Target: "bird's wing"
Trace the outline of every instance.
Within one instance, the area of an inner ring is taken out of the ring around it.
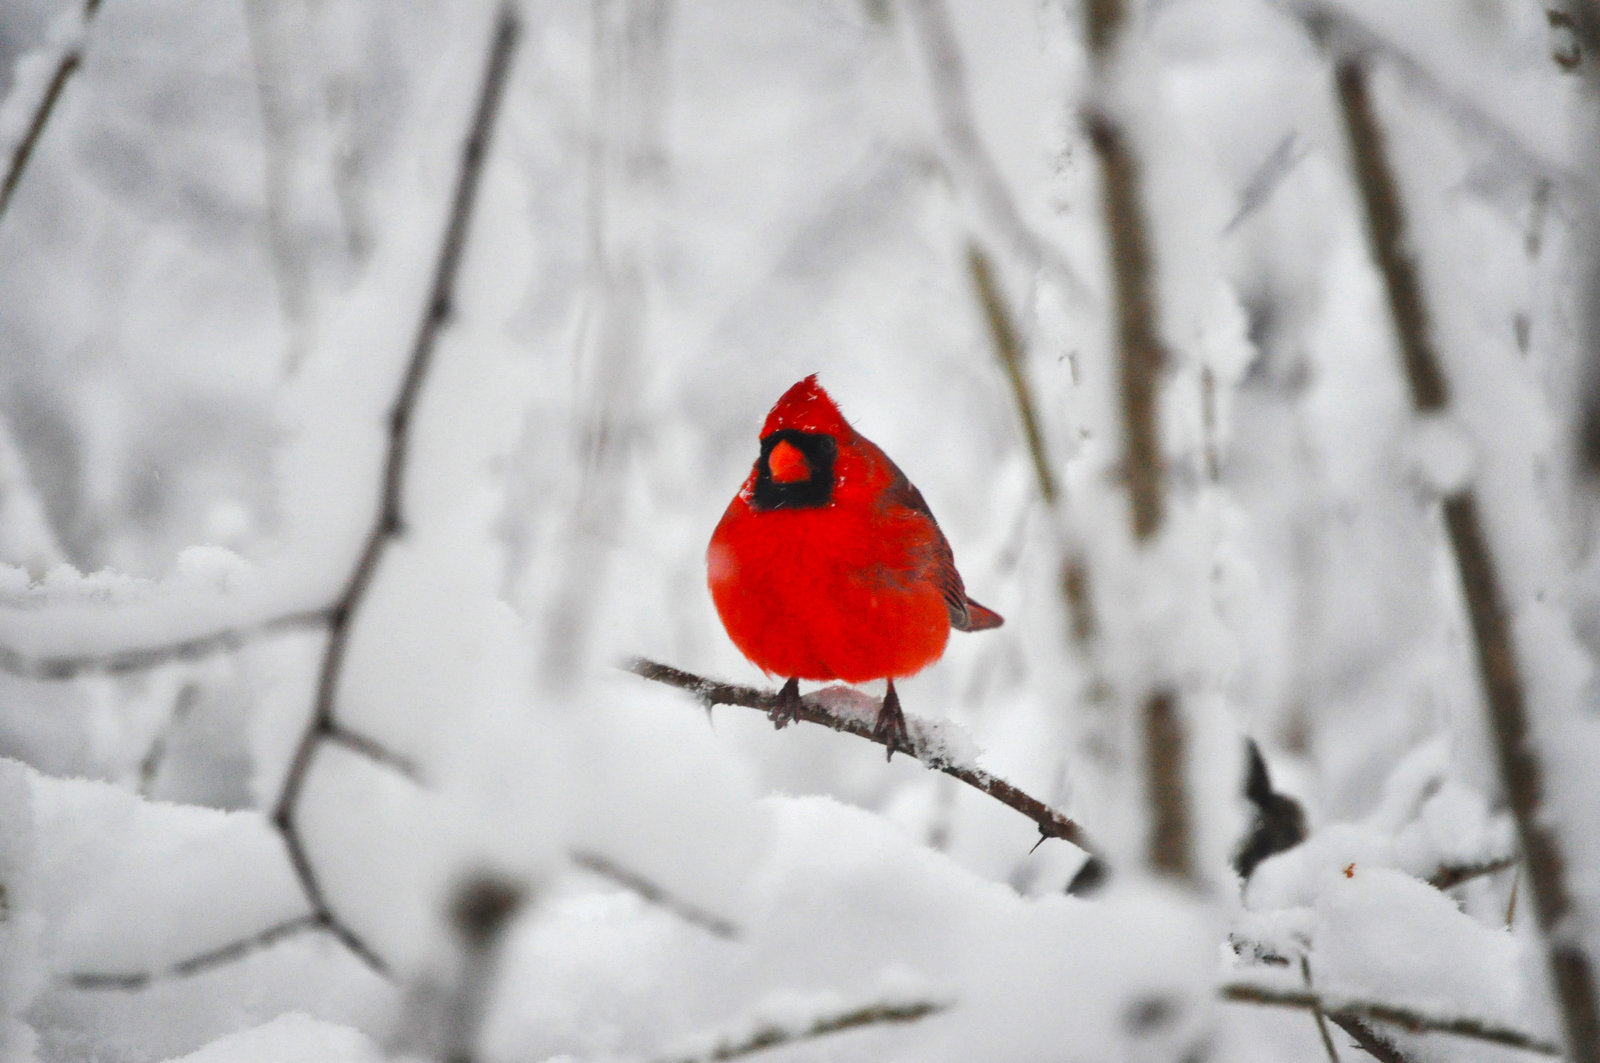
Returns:
[[[1000,626],[1003,621],[1000,615],[968,598],[963,581],[956,567],[952,550],[923,496],[898,467],[885,455],[884,460],[893,471],[893,480],[883,496],[887,504],[911,510],[926,517],[932,533],[931,552],[925,577],[931,579],[940,589],[947,609],[951,626],[960,631],[977,631]]]

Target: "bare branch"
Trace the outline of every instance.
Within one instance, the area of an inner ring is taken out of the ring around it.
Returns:
[[[741,929],[732,921],[676,896],[655,882],[632,870],[621,866],[604,855],[586,850],[574,850],[570,855],[576,865],[635,894],[647,902],[667,910],[689,923],[725,939],[733,940],[741,936]]]
[[[278,923],[258,933],[178,962],[158,971],[121,974],[93,973],[77,973],[69,976],[68,982],[75,988],[90,990],[110,989],[123,990],[138,990],[160,980],[190,977],[238,960],[305,931],[322,928],[325,922],[314,912]]]
[[[732,1039],[723,1039],[708,1053],[684,1057],[674,1057],[669,1063],[715,1063],[744,1057],[767,1049],[796,1043],[843,1031],[875,1025],[911,1023],[948,1009],[951,1005],[924,1001],[917,1002],[872,1004],[836,1014],[818,1017],[807,1027],[796,1029],[774,1025],[761,1026],[751,1033]]]
[[[1070,297],[1083,303],[1089,299],[1089,288],[1058,249],[1036,232],[1024,220],[999,169],[982,144],[967,96],[965,69],[943,0],[905,0],[905,7],[915,27],[929,70],[933,99],[943,138],[982,212],[1032,274],[1042,274],[1060,285]]]
[[[1469,881],[1515,867],[1519,859],[1514,856],[1506,856],[1481,862],[1468,864],[1443,865],[1426,880],[1428,884],[1441,891],[1448,890]]]
[[[1381,1035],[1370,1026],[1361,1020],[1352,1016],[1340,1015],[1330,1019],[1353,1039],[1359,1047],[1381,1063],[1412,1063],[1411,1059],[1389,1040]]]
[[[1091,854],[1098,851],[1077,823],[1007,782],[980,769],[923,758],[916,751],[896,747],[917,757],[925,766],[951,776],[985,793],[1034,821],[1042,836],[1064,839]],[[769,712],[778,704],[778,692],[720,682],[644,658],[634,658],[625,665],[627,670],[644,678],[686,690],[695,695],[708,709],[717,705],[733,705]],[[812,694],[801,699],[797,719],[882,744],[883,740],[874,734],[872,722],[833,713]]]
[[[1560,1049],[1554,1042],[1523,1031],[1471,1017],[1448,1018],[1428,1015],[1411,1009],[1380,1002],[1329,998],[1309,990],[1289,990],[1247,983],[1227,983],[1219,988],[1223,1000],[1236,1003],[1299,1008],[1308,1010],[1319,1009],[1336,1023],[1342,1019],[1367,1020],[1394,1026],[1415,1034],[1442,1033],[1547,1055],[1560,1055]]]
[[[0,182],[0,220],[4,215],[65,89],[82,63],[82,36],[62,52],[49,83],[39,102],[24,134],[14,147],[3,178]],[[98,9],[100,0],[85,0],[82,13],[83,27],[82,32],[86,32]]]
[[[320,608],[300,611],[254,623],[227,628],[173,643],[90,654],[50,656],[34,656],[0,644],[0,670],[29,679],[44,681],[68,680],[86,674],[119,674],[153,668],[174,661],[189,661],[237,649],[251,640],[285,630],[317,627],[330,623],[331,609]]]
[[[1568,1048],[1577,1063],[1600,1063],[1600,1010],[1590,958],[1562,927],[1576,914],[1566,879],[1564,854],[1546,816],[1542,816],[1543,768],[1530,740],[1527,709],[1509,617],[1473,491],[1470,487],[1443,499],[1443,514],[1473,634],[1477,663],[1503,786],[1516,823]],[[1444,409],[1448,398],[1440,360],[1434,348],[1416,269],[1408,252],[1401,200],[1384,138],[1366,86],[1366,71],[1358,59],[1340,60],[1335,76],[1355,177],[1364,207],[1369,238],[1387,290],[1415,410],[1420,414]]]

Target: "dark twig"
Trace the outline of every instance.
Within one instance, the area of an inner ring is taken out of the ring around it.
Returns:
[[[1471,1017],[1447,1018],[1427,1015],[1411,1009],[1374,1001],[1328,999],[1310,990],[1288,990],[1247,983],[1228,983],[1219,988],[1224,1001],[1269,1006],[1293,1007],[1308,1010],[1319,1009],[1336,1023],[1341,1019],[1367,1020],[1394,1026],[1414,1034],[1442,1033],[1547,1055],[1559,1055],[1561,1050],[1554,1042],[1523,1031]]]
[[[383,470],[381,501],[352,573],[330,610],[328,640],[320,668],[311,720],[295,750],[272,815],[300,884],[315,912],[338,939],[377,970],[387,972],[386,964],[333,914],[295,823],[295,813],[316,751],[324,740],[350,744],[353,738],[335,719],[337,693],[355,617],[375,576],[381,558],[391,541],[403,533],[402,495],[410,444],[410,427],[424,376],[431,362],[438,335],[451,316],[455,280],[463,254],[489,141],[509,74],[519,26],[512,4],[505,4],[499,11],[471,128],[464,146],[449,218],[442,241],[427,302],[398,394],[388,416],[388,442]]]
[[[635,894],[648,903],[663,908],[689,923],[725,939],[737,939],[741,934],[740,928],[731,921],[672,894],[658,884],[638,873],[622,866],[600,854],[585,850],[575,850],[570,854],[574,864]]]
[[[329,622],[330,610],[323,608],[303,610],[251,624],[228,628],[172,643],[91,654],[50,656],[30,655],[6,646],[0,646],[0,670],[28,679],[47,681],[67,680],[86,674],[118,674],[148,669],[174,661],[193,661],[216,653],[235,650],[251,640],[280,631],[321,626]]]
[[[768,1049],[812,1039],[839,1032],[875,1025],[902,1024],[916,1021],[948,1009],[950,1005],[923,1001],[918,1002],[874,1004],[831,1015],[818,1017],[807,1027],[795,1029],[774,1025],[760,1026],[753,1032],[734,1039],[723,1039],[707,1053],[673,1058],[670,1063],[715,1063],[744,1057]]]
[[[1565,874],[1565,858],[1548,818],[1542,815],[1543,769],[1529,736],[1528,716],[1509,616],[1471,487],[1445,497],[1441,506],[1467,609],[1501,778],[1518,830],[1537,918],[1545,940],[1549,970],[1562,1019],[1567,1047],[1576,1063],[1600,1063],[1600,1009],[1590,959],[1564,927],[1576,914]],[[1433,344],[1417,272],[1406,247],[1404,215],[1385,140],[1367,89],[1365,69],[1357,59],[1344,59],[1337,64],[1336,81],[1357,185],[1364,205],[1369,238],[1387,289],[1415,411],[1421,414],[1443,410],[1448,400],[1443,372]]]
[[[0,219],[4,215],[65,89],[82,63],[82,37],[62,53],[48,85],[23,136],[14,147],[3,179],[0,179]],[[85,34],[98,9],[100,0],[85,0],[83,8],[83,27],[81,32]]]
[[[1426,880],[1428,884],[1441,891],[1448,890],[1469,881],[1515,867],[1519,861],[1514,855],[1470,864],[1442,865]]]
[[[245,956],[305,931],[321,928],[325,924],[316,914],[307,914],[274,925],[256,934],[236,940],[216,949],[196,955],[158,971],[121,974],[79,973],[69,976],[69,983],[75,988],[90,990],[103,989],[137,990],[159,980],[191,977],[220,966],[237,961]]]
[[[943,762],[932,758],[924,759],[917,751],[908,751],[929,768],[943,772],[985,793],[1034,821],[1043,836],[1065,840],[1090,853],[1098,852],[1077,823],[1007,782],[980,769]],[[705,706],[734,705],[769,712],[779,703],[776,692],[716,681],[644,658],[633,658],[625,667],[636,675],[688,691],[696,696]],[[883,740],[874,734],[872,721],[839,715],[826,708],[813,694],[801,699],[797,719],[882,744]]]
[[[1360,1048],[1380,1063],[1412,1063],[1411,1058],[1403,1053],[1392,1041],[1380,1034],[1361,1019],[1347,1015],[1331,1016],[1331,1021],[1349,1035]]]

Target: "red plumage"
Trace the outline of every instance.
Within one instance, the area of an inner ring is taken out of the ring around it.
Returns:
[[[942,656],[951,627],[969,632],[1000,626],[1003,618],[968,598],[948,543],[920,493],[886,454],[847,423],[813,374],[790,388],[771,410],[761,431],[762,452],[713,534],[707,554],[709,588],[722,621],[736,647],[764,671],[790,679],[784,695],[798,701],[797,679],[857,682],[887,677],[891,685],[879,726],[891,753],[905,735],[892,680],[918,672]],[[774,714],[781,725],[793,712]]]

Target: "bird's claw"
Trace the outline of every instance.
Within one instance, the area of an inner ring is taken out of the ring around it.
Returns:
[[[768,709],[769,718],[777,729],[781,730],[790,723],[799,720],[801,701],[797,678],[790,678],[780,690],[775,701]]]
[[[886,746],[886,761],[891,761],[897,749],[908,753],[912,752],[907,724],[900,706],[898,695],[891,680],[873,731],[874,738]]]

